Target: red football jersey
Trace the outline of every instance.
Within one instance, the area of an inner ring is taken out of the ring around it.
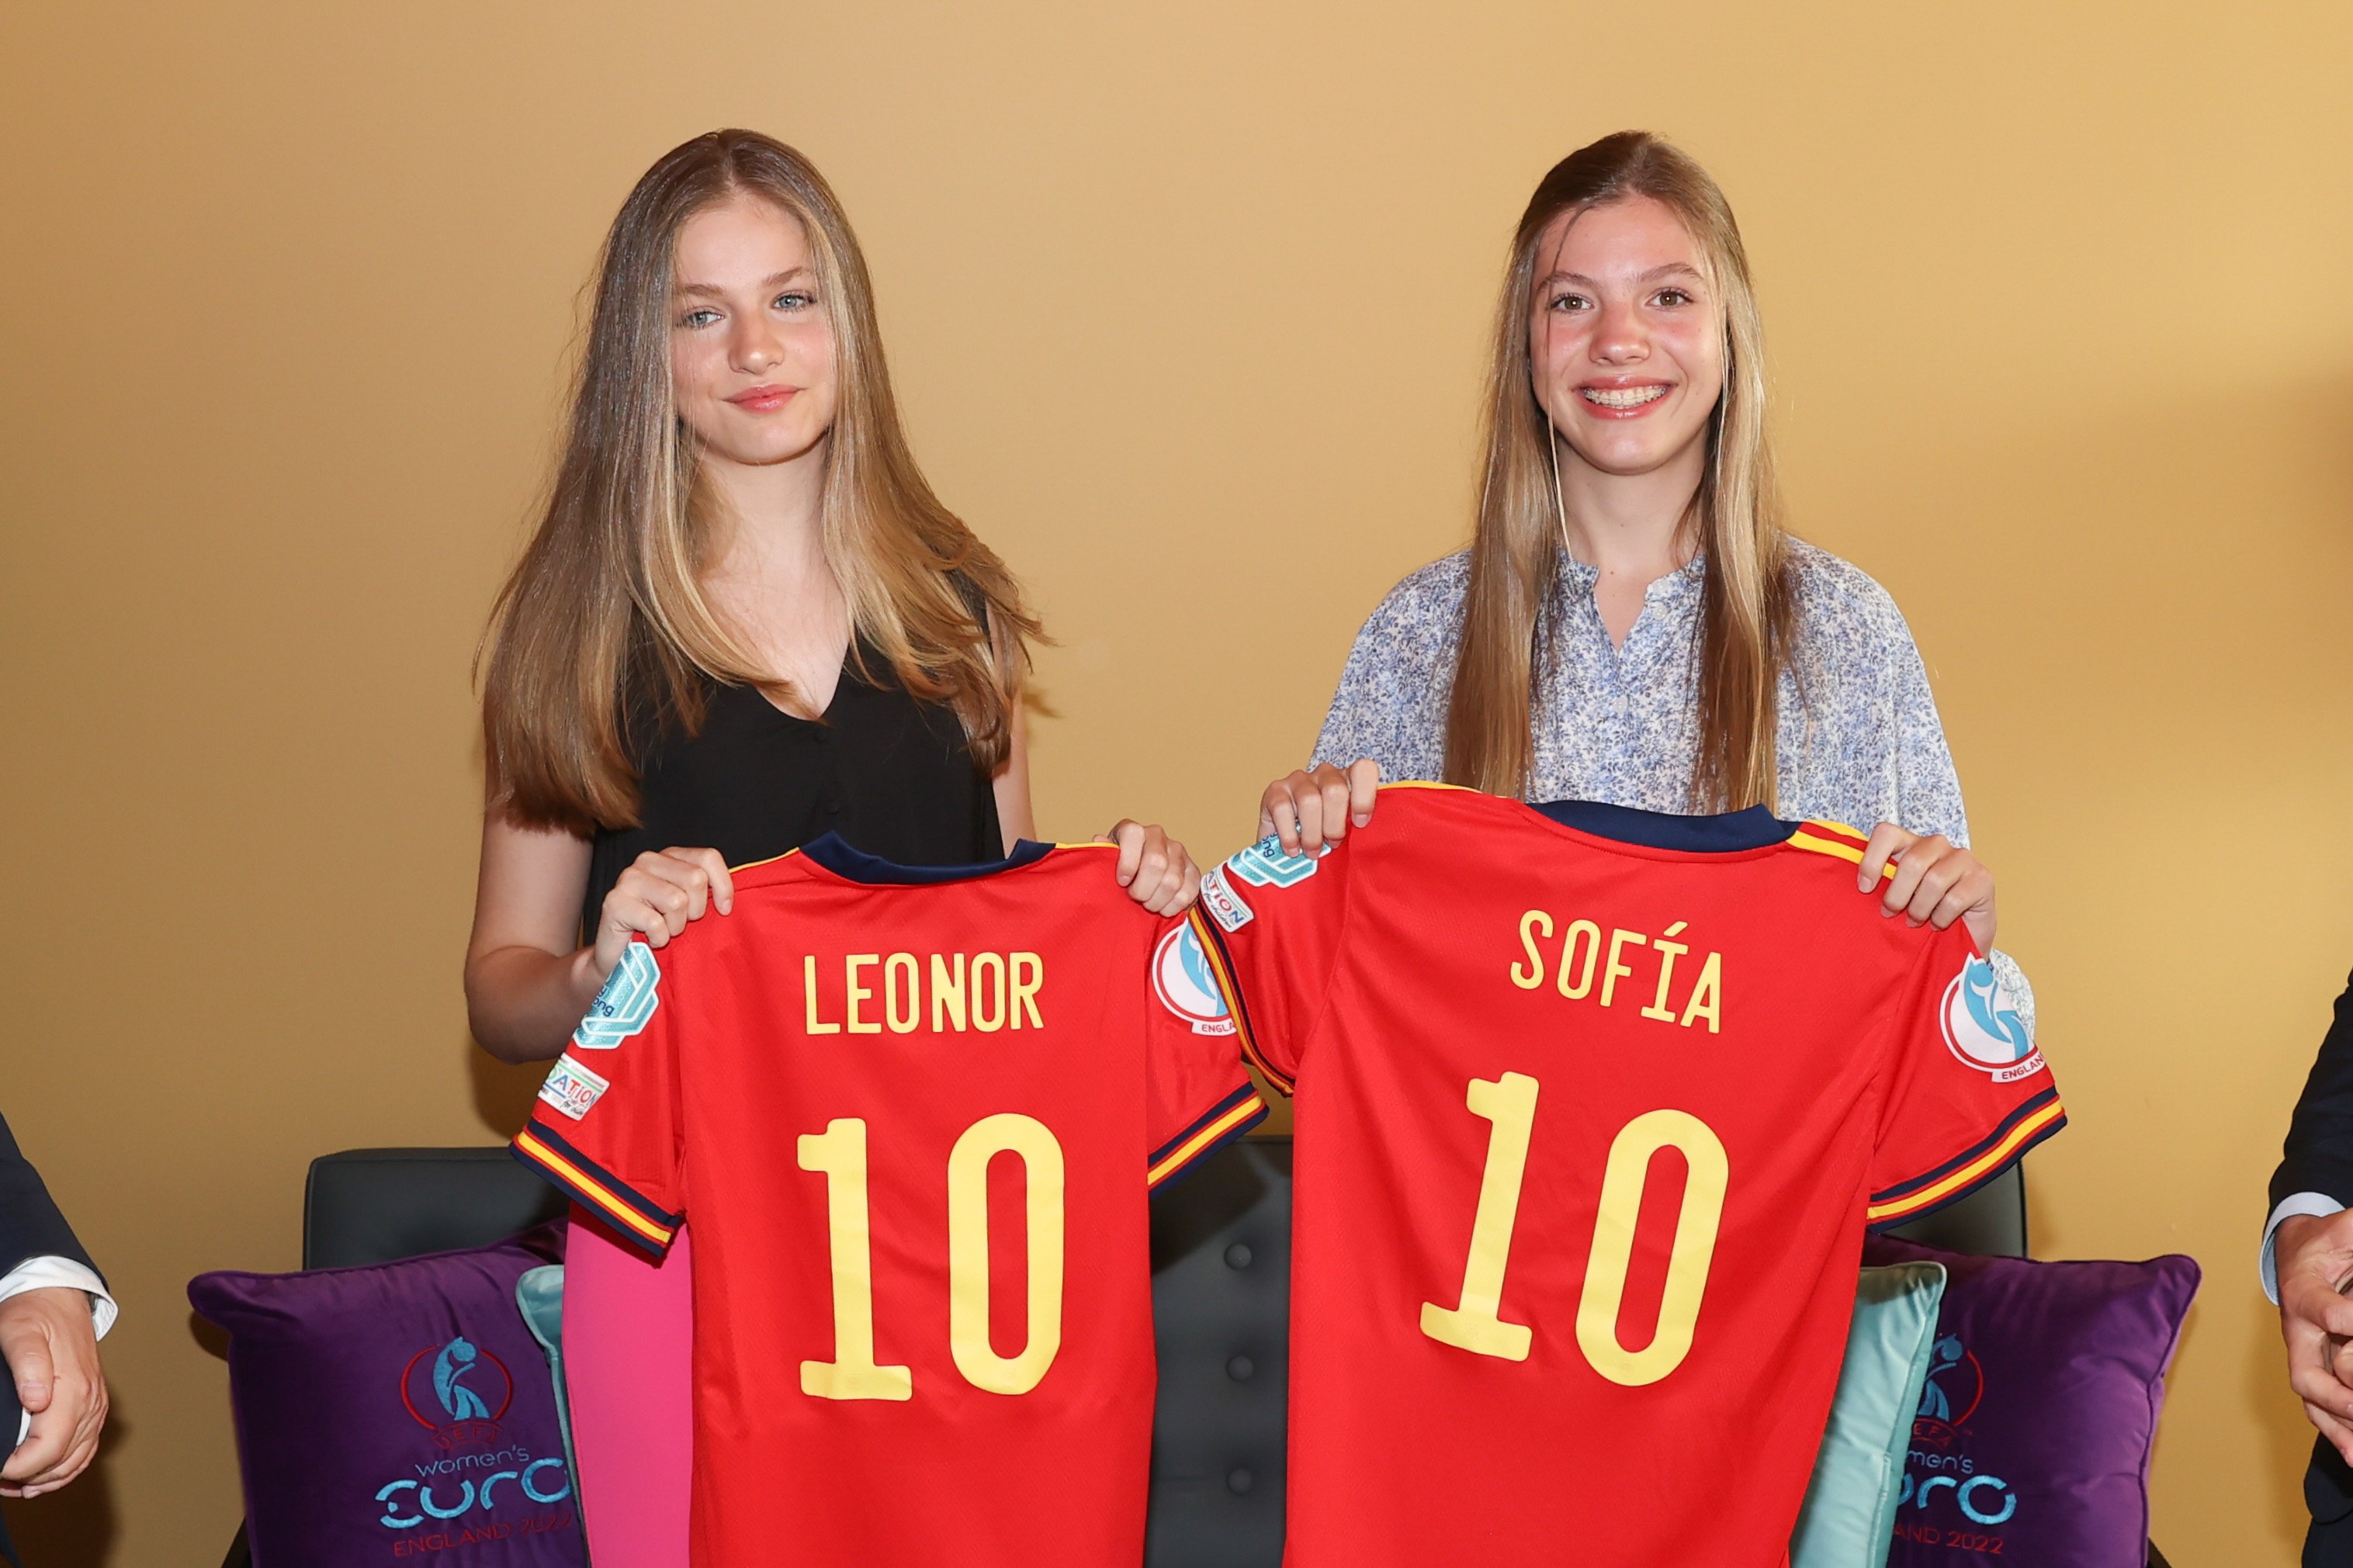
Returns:
[[[702,920],[659,952],[633,944],[549,1078],[516,1153],[655,1254],[683,1221],[695,1236],[693,1562],[707,1565],[1134,1564],[1142,1553],[1155,1378],[1146,1193],[1263,1116],[1190,926],[1150,915],[1116,888],[1110,846],[1026,846],[1000,867],[922,872],[871,859],[831,837],[736,874],[733,912]]]
[[[1847,829],[1751,813],[1689,819],[1581,805],[1539,808],[1439,785],[1385,789],[1375,820],[1319,859],[1288,857],[1270,839],[1215,870],[1194,913],[1253,1058],[1297,1100],[1287,1563],[1293,1568],[1499,1568],[1569,1562],[1602,1568],[1767,1568],[1783,1563],[1835,1389],[1864,1226],[1912,1217],[1981,1183],[2063,1121],[2054,1089],[2014,1011],[1963,930],[1914,929],[1855,889],[1863,840]]]

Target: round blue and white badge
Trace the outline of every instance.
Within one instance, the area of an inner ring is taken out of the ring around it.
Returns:
[[[1235,1026],[1198,939],[1189,922],[1172,929],[1158,942],[1152,963],[1153,984],[1157,998],[1167,1010],[1188,1024],[1196,1034],[1220,1035],[1232,1033]]]

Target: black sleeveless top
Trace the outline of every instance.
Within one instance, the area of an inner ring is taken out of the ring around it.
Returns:
[[[996,861],[1006,853],[991,782],[975,764],[960,721],[951,709],[914,700],[891,679],[888,663],[869,648],[865,658],[874,684],[860,679],[848,659],[821,723],[780,711],[756,688],[707,683],[705,721],[691,738],[674,723],[638,722],[639,826],[596,833],[581,929],[593,936],[603,900],[639,853],[674,847],[714,847],[730,866],[775,858],[831,830],[867,853],[904,865],[936,866]]]

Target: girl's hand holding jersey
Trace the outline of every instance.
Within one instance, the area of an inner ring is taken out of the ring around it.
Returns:
[[[1123,819],[1100,839],[1119,846],[1114,875],[1130,898],[1155,914],[1166,917],[1182,914],[1198,897],[1201,872],[1181,843],[1169,837],[1163,828]]]
[[[1273,833],[1288,854],[1312,856],[1344,838],[1350,826],[1362,826],[1370,822],[1380,778],[1379,763],[1370,759],[1360,759],[1345,770],[1327,763],[1291,773],[1269,785],[1263,794],[1256,842]]]
[[[1883,821],[1872,830],[1859,870],[1858,888],[1868,893],[1881,881],[1884,868],[1891,868],[1881,910],[1885,917],[1903,913],[1912,926],[1930,924],[1942,931],[1960,919],[1982,954],[1992,952],[1997,922],[1993,875],[1972,853],[1940,835],[1920,836]]]
[[[724,860],[715,849],[672,847],[658,852],[645,852],[624,869],[603,902],[594,945],[594,967],[600,980],[612,972],[628,944],[638,936],[658,950],[714,907],[723,916],[733,908],[733,881]]]

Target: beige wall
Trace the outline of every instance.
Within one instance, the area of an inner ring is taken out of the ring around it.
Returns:
[[[121,1412],[103,1463],[71,1492],[11,1514],[52,1563],[210,1564],[237,1516],[222,1366],[192,1331],[181,1289],[201,1268],[293,1267],[304,1163],[350,1145],[492,1141],[530,1090],[471,1050],[456,980],[470,906],[478,780],[467,663],[544,462],[578,291],[602,226],[640,168],[691,132],[741,122],[798,142],[830,174],[868,244],[915,441],[940,488],[1026,575],[1060,640],[1042,668],[1059,717],[1036,740],[1041,822],[1068,837],[1126,813],[1169,821],[1207,857],[1246,835],[1258,784],[1303,754],[1354,626],[1388,584],[1462,536],[1479,349],[1509,225],[1548,162],[1604,131],[1641,124],[1680,138],[1734,195],[1765,291],[1796,518],[1894,590],[1927,654],[2013,950],[2029,966],[2074,1126],[2034,1162],[2036,1239],[2045,1257],[2194,1252],[2211,1276],[2181,1355],[2156,1472],[2158,1534],[2185,1564],[2291,1563],[2304,1430],[2250,1267],[2263,1186],[2289,1105],[2353,951],[2348,500],[2353,16],[2341,4],[1755,7],[1195,4],[1139,8],[419,4],[373,9],[226,0],[197,7],[58,6],[17,17],[0,72],[0,603],[9,742],[0,808],[14,835],[4,1103],[125,1302],[108,1355]]]

